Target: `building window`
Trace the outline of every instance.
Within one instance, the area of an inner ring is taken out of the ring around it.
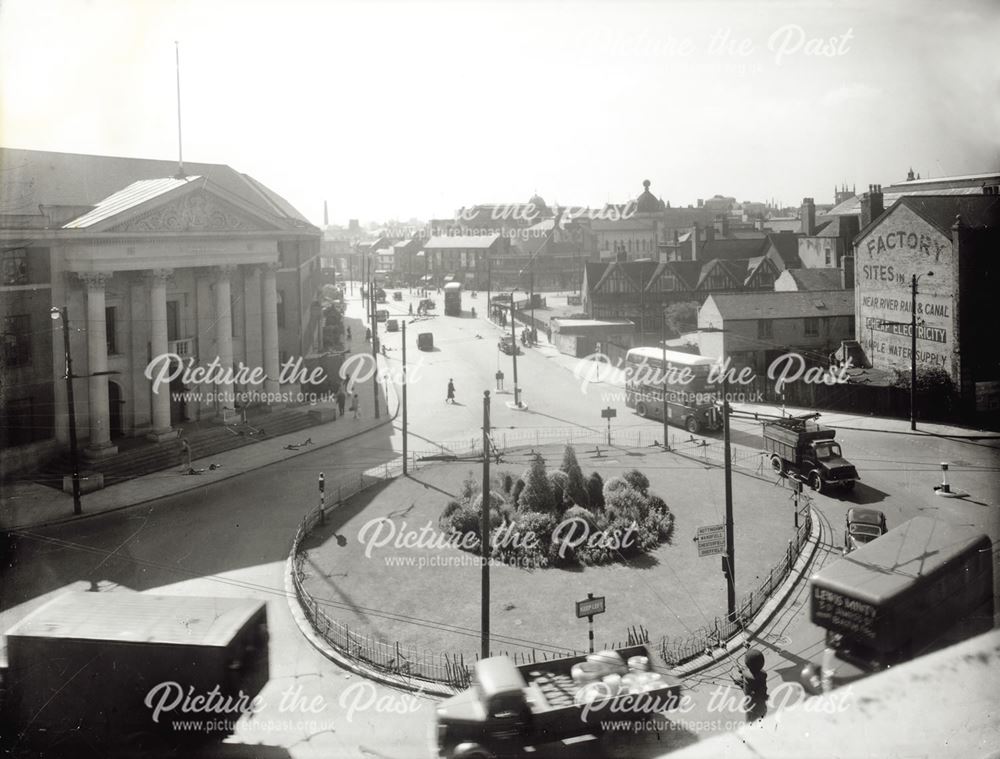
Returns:
[[[832,262],[832,255],[831,251],[828,247],[825,251],[825,265],[830,266]]]
[[[180,339],[179,316],[179,302],[175,300],[166,302],[167,326],[167,337],[168,341],[175,341]]]
[[[808,317],[804,319],[804,333],[806,337],[817,337],[819,334],[819,319],[815,317]]]
[[[19,367],[31,365],[31,346],[30,319],[29,315],[13,315],[5,317],[2,322],[2,364],[7,367]]]
[[[773,324],[771,319],[762,319],[757,321],[757,339],[766,340],[773,338]]]
[[[276,303],[277,326],[280,328],[285,328],[285,312],[283,296],[283,291],[277,290]]]
[[[2,256],[2,275],[0,275],[0,281],[4,285],[8,286],[13,285],[23,285],[28,283],[28,273],[26,249],[22,249],[4,250]]]
[[[105,308],[106,344],[107,355],[118,355],[117,344],[117,324],[116,316],[117,308],[113,306]]]

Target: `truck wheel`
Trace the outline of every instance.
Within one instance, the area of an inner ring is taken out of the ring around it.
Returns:
[[[640,417],[647,418],[648,410],[645,403],[641,402],[636,405],[636,412]]]
[[[813,472],[810,476],[809,483],[811,488],[815,491],[819,493],[823,493],[823,481],[821,475],[817,472]]]
[[[468,743],[457,745],[450,755],[451,759],[494,759],[494,754],[484,747],[478,744]]]
[[[784,463],[780,456],[776,455],[772,455],[770,459],[770,464],[773,471],[779,474],[784,474],[785,468]]]
[[[689,416],[685,422],[685,426],[688,431],[693,434],[699,434],[701,427],[699,420],[693,416]]]

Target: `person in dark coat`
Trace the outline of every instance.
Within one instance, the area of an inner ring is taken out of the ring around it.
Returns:
[[[338,407],[339,415],[342,416],[344,415],[346,404],[346,394],[343,388],[343,386],[339,386],[336,395],[336,402]]]
[[[453,404],[455,403],[455,387],[452,379],[449,379],[447,387],[447,392],[446,403],[449,402]]]
[[[733,677],[733,682],[742,689],[745,697],[746,721],[751,722],[764,718],[767,711],[767,693],[766,675],[763,670],[764,664],[764,654],[756,648],[749,648],[745,656],[743,665],[737,664],[738,675]]]

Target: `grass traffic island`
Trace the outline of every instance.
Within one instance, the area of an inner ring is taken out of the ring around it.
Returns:
[[[492,652],[522,653],[587,650],[588,619],[576,619],[574,603],[590,594],[606,597],[606,613],[594,618],[596,645],[625,643],[630,627],[645,627],[654,643],[664,636],[685,636],[726,613],[726,588],[719,555],[699,558],[694,538],[698,527],[724,523],[724,488],[722,471],[657,449],[576,451],[587,487],[594,471],[611,490],[626,491],[624,499],[605,493],[604,509],[595,508],[587,495],[552,473],[564,458],[563,446],[508,452],[500,464],[491,466],[492,527],[506,523],[537,524],[543,515],[529,514],[521,500],[553,510],[553,520],[564,524],[566,514],[610,535],[637,514],[634,493],[644,486],[647,523],[640,550],[608,549],[579,530],[563,530],[576,545],[557,555],[551,546],[497,556],[490,565]],[[481,502],[481,463],[450,462],[430,466],[350,499],[304,540],[303,588],[323,605],[329,617],[357,633],[387,643],[473,660],[479,652],[482,571],[478,551],[478,525],[472,526],[472,508]],[[757,478],[733,473],[737,598],[756,588],[784,554],[795,532],[789,491]],[[547,482],[561,484],[562,506],[538,499],[537,452],[548,466]],[[508,534],[506,545],[522,546],[529,541]],[[519,477],[524,481],[515,506],[511,497]]]

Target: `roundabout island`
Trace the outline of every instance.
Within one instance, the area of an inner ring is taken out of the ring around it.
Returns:
[[[501,462],[491,466],[490,653],[505,653],[525,662],[588,650],[588,620],[577,618],[574,603],[591,595],[606,597],[606,613],[593,618],[597,648],[613,647],[646,637],[653,650],[661,640],[693,639],[726,613],[726,584],[719,556],[699,556],[694,537],[699,527],[724,523],[723,475],[717,467],[656,448],[571,451],[581,477],[565,473],[568,445],[506,451]],[[298,564],[300,589],[324,615],[316,630],[350,656],[384,667],[388,657],[406,672],[435,679],[429,661],[444,670],[473,663],[480,652],[481,576],[479,529],[482,500],[481,462],[435,463],[357,494],[336,508],[301,541]],[[734,471],[734,514],[737,599],[756,589],[788,552],[796,533],[791,493],[764,478]]]

